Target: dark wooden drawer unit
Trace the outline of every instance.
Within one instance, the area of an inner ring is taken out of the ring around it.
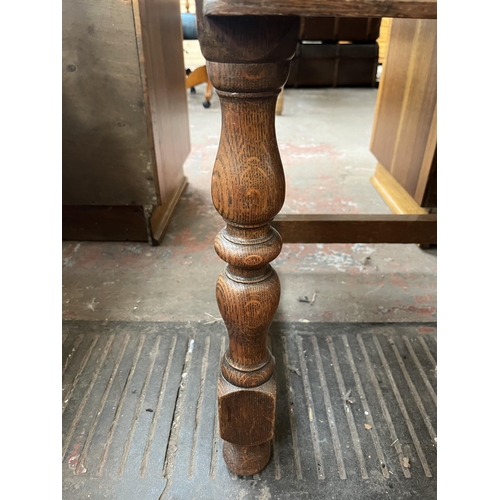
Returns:
[[[377,42],[358,44],[323,43],[302,43],[298,44],[296,53],[291,65],[290,75],[286,87],[330,87],[355,86],[374,87],[376,83],[376,74],[378,63],[378,46]]]
[[[301,23],[300,40],[316,40],[334,42],[342,41],[361,42],[376,41],[379,35],[381,20],[380,18],[351,18],[329,17],[302,18]]]

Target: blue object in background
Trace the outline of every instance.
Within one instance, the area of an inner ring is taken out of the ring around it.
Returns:
[[[183,40],[194,40],[198,39],[197,33],[196,18],[196,14],[186,13],[181,13],[181,17],[183,33]]]

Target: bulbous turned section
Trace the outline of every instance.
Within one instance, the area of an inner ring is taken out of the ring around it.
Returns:
[[[241,232],[245,236],[250,230],[243,230],[235,228],[231,231],[230,226],[220,231],[215,240],[215,249],[218,256],[228,264],[227,273],[235,281],[245,282],[251,280],[265,279],[270,275],[270,271],[267,264],[276,258],[280,253],[282,246],[282,242],[281,237],[275,229],[266,224],[263,231],[254,230],[249,238],[243,238]]]
[[[274,361],[266,346],[267,331],[279,304],[280,290],[279,279],[269,263],[279,255],[282,245],[281,236],[268,224],[282,207],[285,196],[285,180],[275,134],[274,113],[277,96],[288,75],[288,63],[233,64],[208,62],[207,67],[211,80],[220,96],[222,115],[222,132],[212,178],[212,196],[215,207],[228,224],[218,235],[215,241],[215,251],[228,265],[217,281],[216,293],[218,305],[229,335],[229,347],[221,364],[221,372],[225,379],[239,387],[255,387],[268,381],[273,374]]]
[[[215,208],[228,223],[243,226],[256,226],[266,224],[275,217],[282,207],[285,197],[285,180],[274,129],[274,113],[278,91],[271,96],[261,97],[245,97],[237,98],[238,94],[220,97],[222,113],[222,131],[212,177],[212,197]]]
[[[245,282],[233,280],[227,269],[218,278],[216,289],[216,297],[221,315],[226,325],[230,341],[229,346],[221,366],[221,371],[226,380],[239,387],[255,387],[265,382],[271,377],[274,367],[274,359],[267,348],[266,341],[267,332],[279,304],[280,292],[280,286],[279,279],[276,273],[271,267],[267,266],[269,273],[263,280],[259,278],[253,282],[249,280]]]
[[[280,282],[270,263],[279,255],[282,245],[281,236],[268,224],[279,212],[285,200],[285,178],[277,144],[274,123],[277,97],[288,76],[290,60],[295,52],[301,19],[291,17],[249,16],[229,20],[222,18],[201,15],[197,17],[200,44],[207,63],[208,76],[220,98],[222,121],[220,141],[212,177],[212,197],[215,208],[228,224],[216,237],[215,252],[228,264],[217,280],[216,291],[217,302],[229,336],[229,346],[221,361],[221,369],[218,382],[219,435],[225,441],[223,451],[225,462],[233,472],[243,475],[255,474],[263,469],[270,459],[270,441],[273,437],[276,407],[276,379],[274,373],[274,359],[267,347],[266,338],[270,324],[278,307],[280,295]],[[202,0],[197,0],[197,10],[203,12]]]

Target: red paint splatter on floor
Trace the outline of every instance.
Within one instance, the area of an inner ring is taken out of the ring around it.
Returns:
[[[427,334],[427,333],[431,333],[435,332],[435,328],[429,327],[420,327],[417,329],[418,333]]]
[[[379,311],[385,314],[403,312],[409,312],[416,313],[422,315],[434,315],[436,311],[436,307],[431,306],[427,307],[416,307],[412,305],[406,305],[402,306],[394,306],[388,309],[387,309],[379,305]]]
[[[437,311],[435,307],[423,307],[407,306],[403,306],[401,307],[391,307],[390,311],[393,312],[401,311],[412,312],[419,314],[433,314]]]
[[[432,314],[436,312],[436,307],[428,306],[430,307],[419,307],[409,306],[402,309],[404,309],[412,312],[416,312],[420,314]]]
[[[68,459],[68,465],[71,470],[75,470],[80,456],[79,450],[80,452],[81,444],[77,443],[73,445],[73,450],[69,456]]]
[[[314,158],[315,159],[323,157],[327,158],[331,162],[338,160],[341,156],[337,149],[331,145],[323,143],[317,144],[305,144],[305,145],[289,143],[280,143],[280,151],[283,162],[283,164],[288,165],[294,162],[303,163],[304,159]]]
[[[322,315],[323,322],[324,321],[332,321],[333,319],[333,312],[331,311],[324,311]]]
[[[414,299],[416,303],[426,303],[431,302],[436,298],[430,294],[426,295],[420,296],[415,296]]]
[[[390,278],[390,282],[394,285],[403,288],[407,288],[407,280],[404,278],[400,276],[396,275],[392,275]]]

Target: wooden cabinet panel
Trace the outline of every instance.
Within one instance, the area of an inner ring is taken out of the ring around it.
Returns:
[[[145,234],[143,228],[132,232],[126,223],[126,213],[135,214],[133,210],[109,210],[105,207],[141,206],[148,229],[159,235],[164,231],[150,226],[150,219],[155,211],[161,212],[153,219],[166,224],[186,183],[182,167],[190,149],[188,117],[179,2],[175,0],[97,0],[89,1],[63,0],[63,70],[62,199],[69,217],[63,217],[63,236],[76,234],[72,228],[64,226],[64,222],[76,221],[76,214],[81,213],[80,236],[85,239],[85,221],[90,212],[85,207],[94,206],[93,217],[102,216],[124,221],[123,239],[129,239],[130,234]],[[97,239],[94,223],[87,239]],[[112,226],[104,222],[96,226],[105,230]],[[116,239],[120,228],[115,228],[110,239]],[[98,239],[107,239],[105,231]],[[122,213],[118,219],[111,214]],[[131,215],[133,220],[142,220]]]
[[[142,33],[144,66],[147,85],[144,90],[148,98],[152,124],[158,186],[161,198],[161,203],[165,203],[172,194],[172,186],[178,186],[183,176],[182,166],[190,150],[188,113],[183,52],[183,39],[179,5],[176,0],[139,0]]]
[[[437,159],[437,65],[436,20],[423,20],[393,19],[386,61],[383,69],[376,109],[371,144],[371,150],[380,164],[421,207],[429,198],[430,182],[435,182],[434,172],[436,168]]]
[[[63,0],[63,11],[62,155],[63,161],[62,194],[63,204],[96,205],[157,204],[157,196],[153,172],[155,167],[148,135],[144,97],[132,6],[128,3],[118,0],[107,2],[84,2]]]
[[[342,41],[361,42],[376,41],[379,35],[381,19],[373,18],[351,18],[329,17],[303,17],[301,20],[301,28],[299,36],[301,40],[318,40],[332,42]]]

